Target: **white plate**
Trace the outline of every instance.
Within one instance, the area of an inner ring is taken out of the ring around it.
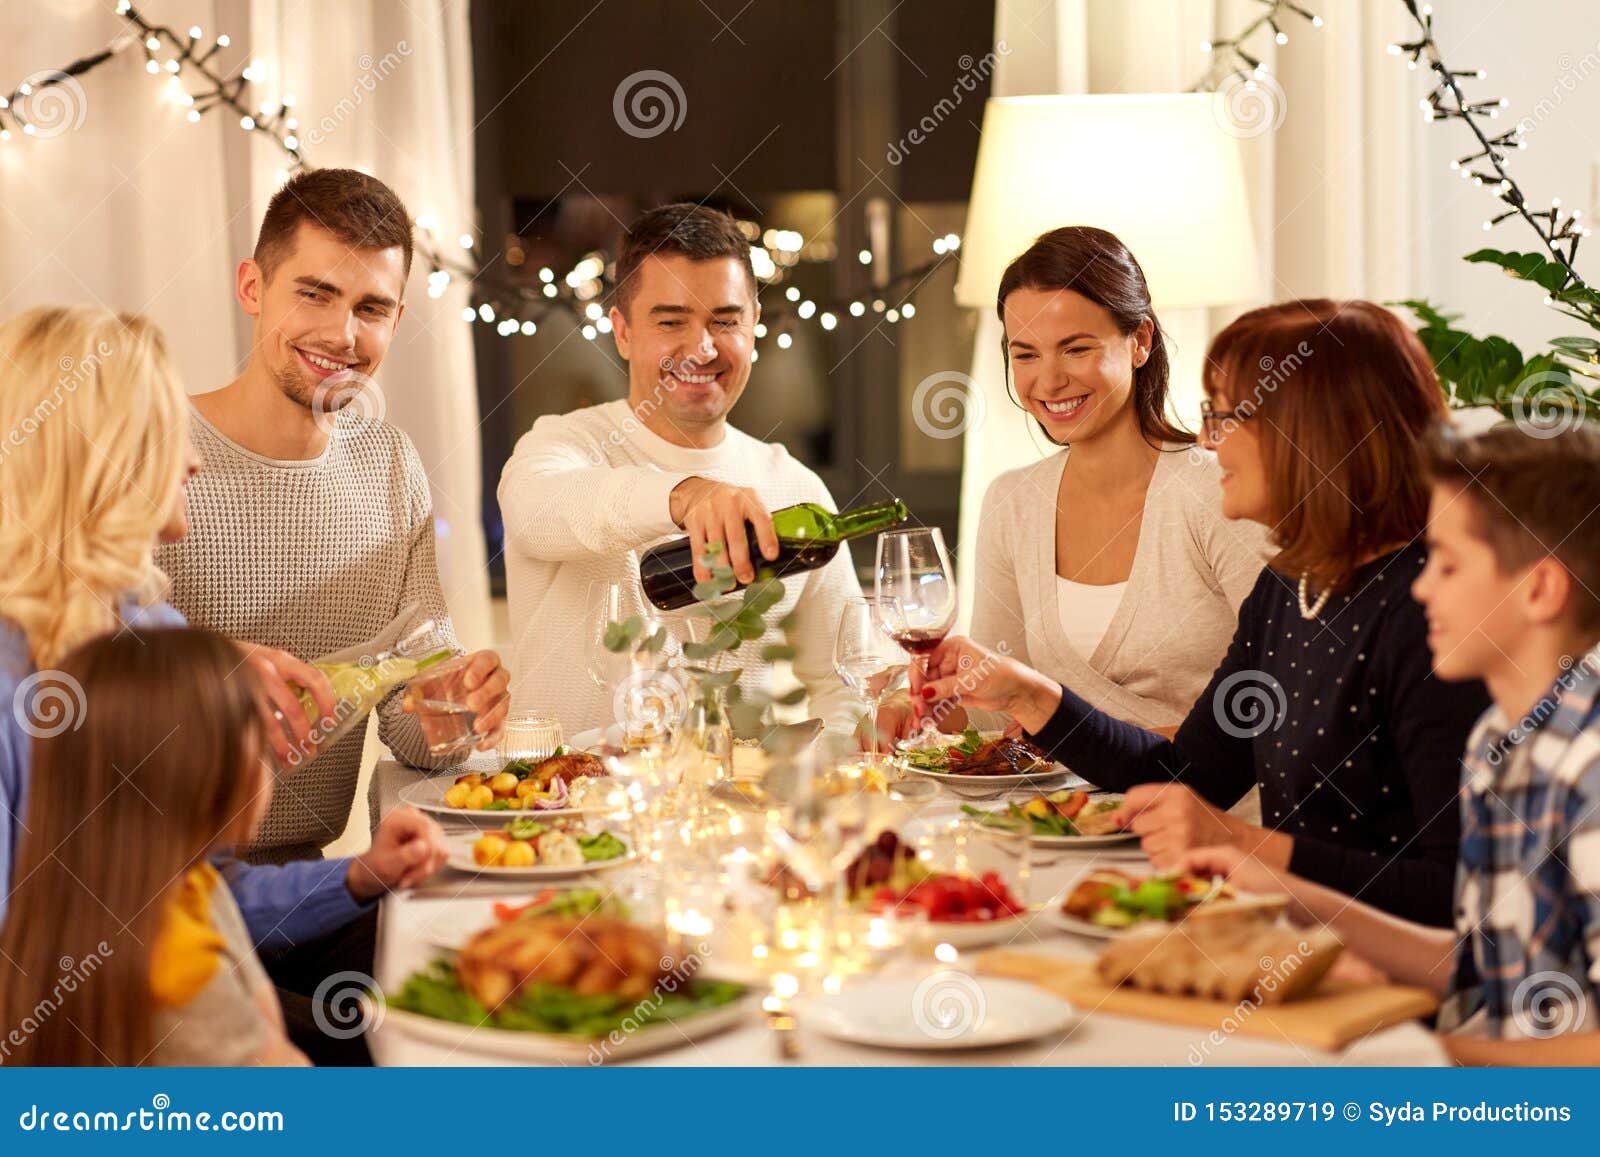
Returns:
[[[896,1049],[940,1050],[994,1047],[1055,1035],[1073,1026],[1081,1018],[1069,1005],[1038,987],[1019,981],[990,977],[977,977],[951,970],[934,973],[922,979],[874,977],[847,984],[840,993],[796,1000],[793,1005],[799,1023],[809,1031],[853,1043]]]
[[[1069,915],[1062,910],[1062,905],[1066,898],[1086,876],[1099,869],[1099,865],[1091,865],[1075,875],[1060,892],[1047,903],[1042,913],[1049,924],[1061,930],[1090,938],[1109,940],[1126,931],[1155,925],[1170,928],[1177,927],[1182,921],[1161,921],[1145,920],[1123,927],[1110,927],[1097,924]],[[1229,905],[1241,901],[1259,899],[1252,895],[1240,893],[1219,903]]]
[[[456,776],[472,771],[498,771],[502,763],[496,759],[489,768],[468,767],[425,778],[404,787],[398,793],[399,802],[438,816],[483,826],[499,827],[518,817],[567,817],[598,813],[611,810],[603,804],[588,804],[578,807],[543,810],[534,809],[498,810],[457,808],[444,803],[445,792],[454,785]],[[589,788],[591,799],[601,798],[605,789]],[[595,777],[596,782],[613,783],[608,777]]]
[[[1036,790],[1052,790],[1063,787],[1087,787],[1087,783],[1059,762],[1041,771],[1023,774],[990,776],[969,776],[915,767],[902,757],[894,760],[905,773],[925,778],[940,784],[953,794],[968,799],[991,799],[1023,789]],[[919,737],[915,742],[903,740],[895,746],[898,752],[928,747]],[[961,735],[944,735],[939,742],[943,746],[952,746],[962,741]],[[998,731],[980,731],[983,740],[999,738],[1004,734]]]
[[[946,943],[959,950],[964,950],[1010,943],[1028,926],[1029,913],[996,920],[961,922],[907,921],[904,927],[909,938],[920,943]]]
[[[1126,929],[1101,926],[1069,915],[1062,911],[1060,905],[1065,897],[1065,893],[1052,900],[1045,910],[1044,914],[1050,924],[1060,930],[1089,938],[1107,940],[1111,939]],[[1142,925],[1133,925],[1129,927],[1138,927]]]
[[[379,1015],[363,995],[363,1016],[370,1035],[393,1033],[452,1049],[485,1052],[527,1063],[589,1065],[618,1061],[680,1045],[728,1029],[744,1019],[757,1003],[751,994],[731,1004],[670,1022],[649,1025],[627,1034],[619,1033],[617,1041],[463,1025],[388,1007]]]
[[[477,864],[473,856],[473,845],[481,836],[477,833],[467,833],[446,838],[449,851],[446,863],[457,870],[489,877],[536,880],[557,880],[620,867],[636,860],[638,855],[630,849],[625,855],[608,860],[598,861],[586,861],[583,865],[561,866],[538,864],[522,867],[487,867]]]
[[[1112,833],[1092,835],[1048,835],[1032,834],[1029,841],[1036,847],[1055,849],[1099,849],[1135,843],[1139,840],[1138,834],[1131,831],[1121,831]],[[1102,802],[1108,799],[1121,800],[1121,796],[1108,793],[1091,797],[1091,802]]]
[[[979,800],[994,799],[1022,789],[1038,791],[1053,790],[1069,786],[1069,780],[1076,778],[1067,768],[1058,764],[1053,768],[1029,774],[987,776],[963,775],[915,767],[901,760],[900,767],[906,774],[918,776],[936,782],[952,794],[966,799]]]

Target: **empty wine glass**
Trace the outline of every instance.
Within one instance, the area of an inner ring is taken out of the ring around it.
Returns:
[[[926,655],[937,647],[953,626],[959,609],[953,571],[940,529],[934,526],[888,532],[879,537],[875,580],[876,610],[885,631],[920,664],[925,678],[927,673]],[[932,718],[923,717],[920,743],[932,742],[938,730]]]
[[[601,581],[589,584],[585,645],[589,678],[610,698],[614,716],[621,729],[625,749],[660,743],[686,704],[681,683],[671,671],[666,635],[656,610],[647,602],[637,581]]]
[[[834,646],[834,668],[839,677],[871,706],[871,767],[879,768],[878,714],[885,697],[905,684],[907,676],[906,654],[886,632],[876,596],[847,599],[840,618]]]

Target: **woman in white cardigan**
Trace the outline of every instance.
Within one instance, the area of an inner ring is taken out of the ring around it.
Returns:
[[[1000,283],[996,308],[1004,325],[1003,349],[1017,401],[1061,452],[997,477],[984,497],[978,536],[971,636],[1072,687],[1097,707],[1138,726],[1169,733],[1186,716],[1234,634],[1238,609],[1264,565],[1265,528],[1221,518],[1217,461],[1167,417],[1168,357],[1139,263],[1117,237],[1103,230],[1073,225],[1046,233],[1009,265]],[[901,735],[913,728],[910,699],[897,696],[880,716],[880,728]],[[959,731],[970,722],[958,706],[938,720],[942,731]],[[976,725],[1004,725],[1004,719],[972,719]]]

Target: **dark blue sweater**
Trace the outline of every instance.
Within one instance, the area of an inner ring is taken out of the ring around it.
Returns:
[[[1440,927],[1450,925],[1459,828],[1460,763],[1469,732],[1489,701],[1481,682],[1448,683],[1433,677],[1424,614],[1408,590],[1427,557],[1424,547],[1412,546],[1383,556],[1357,570],[1345,593],[1333,596],[1315,620],[1307,621],[1299,614],[1296,582],[1267,567],[1242,605],[1235,637],[1211,681],[1171,741],[1108,716],[1065,688],[1060,708],[1033,740],[1087,779],[1106,788],[1123,789],[1139,783],[1179,781],[1218,806],[1231,806],[1259,783],[1264,826],[1294,838],[1290,871],[1398,915]]]

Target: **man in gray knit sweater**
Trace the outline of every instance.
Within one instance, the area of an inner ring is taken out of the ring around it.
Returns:
[[[192,623],[310,659],[360,643],[383,632],[411,605],[436,622],[446,643],[459,651],[437,574],[431,497],[422,464],[407,435],[374,416],[374,376],[395,333],[412,256],[412,226],[404,206],[384,183],[354,170],[320,170],[296,175],[270,201],[253,254],[238,266],[236,296],[253,321],[251,358],[238,378],[225,387],[193,398],[193,440],[204,465],[187,487],[191,530],[186,539],[160,549],[157,560],[172,578],[170,600]],[[247,858],[278,861],[315,856],[347,826],[360,769],[364,728],[358,728],[308,761],[295,760],[280,772],[257,845],[245,851]],[[493,650],[474,653],[465,679],[483,748],[493,745],[509,704],[508,677]],[[419,766],[436,766],[418,724],[395,693],[378,706],[379,735],[397,757]]]

